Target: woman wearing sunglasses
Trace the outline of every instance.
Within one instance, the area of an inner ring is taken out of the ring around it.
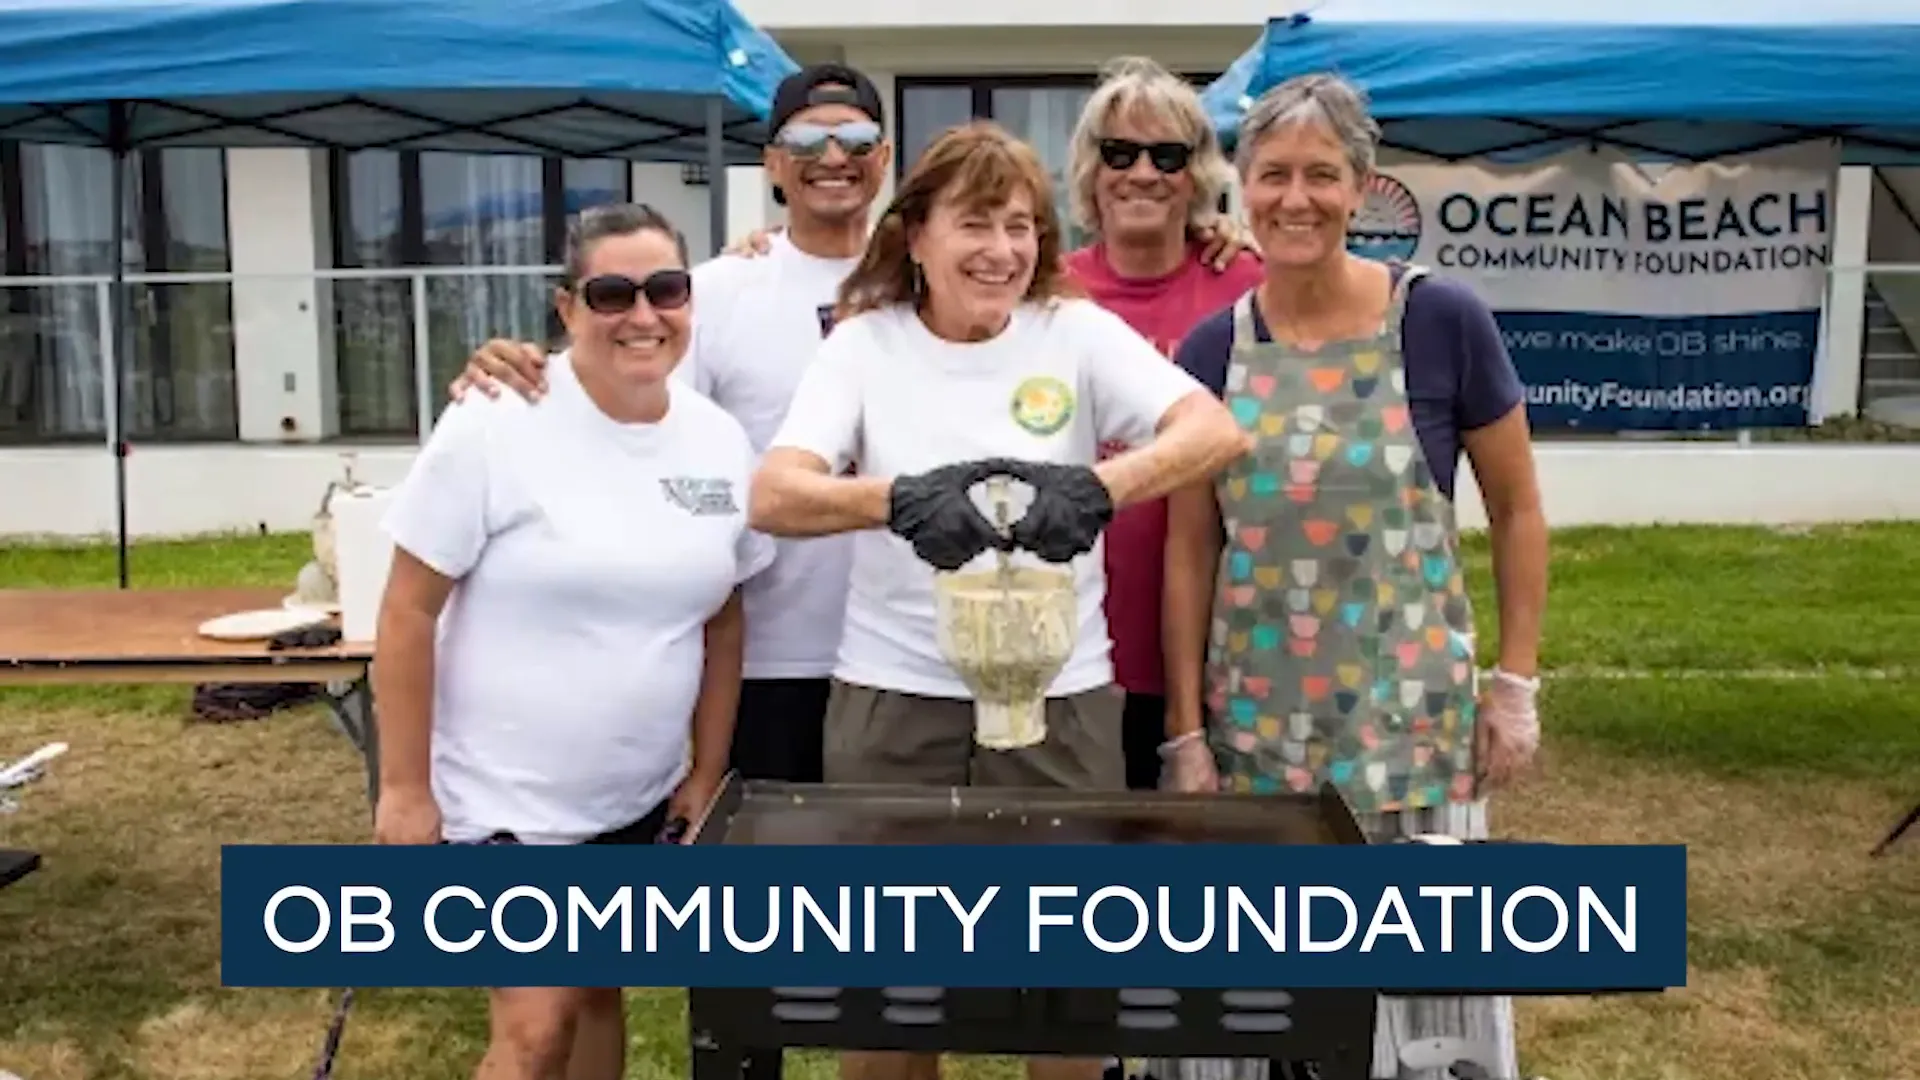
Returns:
[[[1005,786],[1115,791],[1126,788],[1120,720],[1102,604],[1106,588],[1097,542],[1114,510],[1209,476],[1241,453],[1247,442],[1222,404],[1115,315],[1081,297],[1063,270],[1052,187],[1034,150],[989,122],[952,129],[929,146],[901,184],[841,295],[840,320],[809,365],[755,478],[754,525],[782,537],[855,533],[845,621],[826,720],[825,777],[828,783]],[[984,750],[975,745],[973,695],[939,648],[934,590],[936,569],[989,566],[1002,540],[971,499],[971,488],[997,471],[1024,481],[1034,495],[1010,531],[1020,562],[1035,558],[1072,567],[1080,626],[1073,654],[1047,691],[1045,740],[1017,750]],[[855,1062],[867,1080],[934,1075],[930,1063],[884,1054]],[[1063,1080],[1099,1077],[1104,1061],[1036,1058],[1028,1075]],[[1099,462],[1098,446],[1116,439],[1136,448]]]
[[[692,298],[684,242],[672,225],[650,207],[618,205],[587,211],[570,231],[556,307],[571,343],[545,365],[550,392],[538,408],[516,395],[476,399],[445,413],[395,496],[385,524],[396,548],[378,624],[376,659],[381,779],[374,832],[381,843],[644,844],[658,842],[705,807],[725,772],[741,673],[743,624],[738,586],[772,560],[769,542],[747,529],[745,512],[754,454],[742,426],[705,397],[669,379],[688,348]],[[620,1077],[625,1041],[620,989],[508,988],[491,992],[492,1038],[478,1074],[489,1078]]]
[[[868,77],[841,64],[820,64],[798,71],[779,84],[771,107],[765,165],[774,196],[787,210],[788,228],[760,259],[721,257],[704,262],[692,271],[699,298],[691,348],[676,375],[738,419],[757,449],[763,448],[781,423],[798,380],[829,330],[836,294],[866,245],[872,207],[891,163],[891,146],[882,124],[881,94]],[[730,766],[744,778],[818,783],[822,775],[823,722],[845,606],[852,536],[779,540],[774,564],[742,590],[747,636]],[[530,343],[494,339],[477,349],[452,389],[454,400],[513,392],[537,401],[543,388],[545,351]]]

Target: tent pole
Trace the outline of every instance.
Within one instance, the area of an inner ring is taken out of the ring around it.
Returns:
[[[724,124],[725,99],[717,96],[706,99],[707,168],[709,193],[709,255],[716,258],[727,244],[727,187]]]
[[[127,104],[116,100],[108,104],[108,147],[112,161],[112,189],[111,234],[112,268],[108,317],[112,320],[113,363],[109,389],[111,397],[109,433],[115,468],[118,583],[121,590],[129,587],[129,542],[126,462],[128,442],[125,432],[124,383],[132,345],[131,308],[125,279],[126,173],[129,141]]]

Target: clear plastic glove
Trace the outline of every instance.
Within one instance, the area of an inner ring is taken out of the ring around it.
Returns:
[[[1159,749],[1163,764],[1159,784],[1163,791],[1190,793],[1215,793],[1221,788],[1215,757],[1201,729],[1177,737],[1162,744]]]
[[[970,488],[994,475],[1008,475],[1011,462],[991,459],[945,466],[920,474],[898,477],[893,481],[890,496],[889,530],[909,542],[919,558],[940,570],[953,572],[987,550],[1003,550],[1010,546],[1006,538],[989,522],[972,501]]]
[[[1009,531],[1014,544],[1052,563],[1063,563],[1092,550],[1116,511],[1109,492],[1092,467],[1023,461],[1007,463],[1005,473],[1032,486],[1034,494],[1029,507]]]
[[[1496,669],[1480,703],[1476,731],[1476,754],[1483,787],[1496,788],[1511,784],[1530,766],[1539,747],[1541,731],[1536,704],[1539,680],[1524,678]]]

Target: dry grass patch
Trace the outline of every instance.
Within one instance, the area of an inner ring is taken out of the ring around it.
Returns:
[[[26,1080],[91,1080],[85,1056],[74,1039],[63,1037],[38,1039],[28,1032],[21,1032],[12,1038],[0,1038],[0,1076],[9,1071]]]
[[[1688,989],[1653,999],[1554,999],[1523,1003],[1519,1011],[1520,1037],[1528,1067],[1556,1080],[1695,1080],[1707,1077],[1737,1077],[1741,1080],[1833,1080],[1837,1077],[1868,1074],[1837,1072],[1824,1065],[1825,1036],[1778,1013],[1772,978],[1763,969],[1747,968],[1723,972],[1690,971]]]
[[[330,995],[316,991],[285,995],[237,991],[183,1003],[163,1015],[154,1017],[139,1025],[129,1063],[132,1074],[154,1080],[260,1080],[264,1078],[296,1078],[310,1073],[317,1059],[324,1023],[333,1006]],[[357,1016],[352,1024],[351,1058],[358,1076],[412,1077],[417,1054],[427,1046],[417,1024],[396,1015]]]
[[[0,843],[32,847],[44,854],[43,870],[0,895],[0,920],[10,939],[0,950],[0,1038],[13,1024],[71,1032],[88,1079],[292,1076],[312,1067],[330,1007],[313,993],[227,991],[220,989],[219,860],[222,842],[355,841],[364,834],[366,816],[355,756],[317,710],[240,725],[189,724],[184,690],[122,700],[123,710],[83,709],[64,704],[3,708],[0,730],[8,747],[62,739],[72,744],[49,780],[27,791],[23,813],[0,821]],[[22,1080],[44,1080],[64,1074],[42,1063]],[[356,1034],[378,1045],[380,1024]]]
[[[1690,985],[1660,996],[1522,1000],[1517,1006],[1525,1067],[1556,1080],[1695,1080],[1700,1077],[1751,1080],[1891,1080],[1920,1058],[1920,1008],[1912,1004],[1914,972],[1920,971],[1920,860],[1910,848],[1879,860],[1865,854],[1903,807],[1897,794],[1880,785],[1841,786],[1820,801],[1795,782],[1714,779],[1696,772],[1605,756],[1577,744],[1559,747],[1553,772],[1502,799],[1495,825],[1503,835],[1572,843],[1682,843],[1689,847]]]
[[[1903,806],[1897,792],[1881,785],[1835,785],[1815,797],[1800,782],[1721,779],[1692,770],[1620,759],[1578,746],[1557,748],[1550,771],[1494,804],[1495,828],[1503,835],[1577,844],[1687,844],[1690,904],[1695,915],[1734,920],[1753,930],[1805,920],[1870,891],[1895,886],[1901,879],[1920,886],[1920,859],[1866,859],[1866,853],[1920,792],[1916,790]]]
[[[1547,633],[1550,664],[1689,671],[1798,669],[1805,679],[1553,680],[1542,705],[1553,759],[1547,775],[1496,805],[1495,826],[1505,835],[1584,843],[1676,842],[1689,845],[1691,985],[1668,995],[1521,1001],[1521,1051],[1528,1071],[1559,1080],[1884,1080],[1913,1076],[1920,1039],[1920,834],[1878,861],[1865,853],[1920,792],[1920,681],[1822,676],[1819,666],[1911,667],[1920,592],[1885,589],[1920,569],[1913,524],[1777,533],[1760,530],[1563,531],[1555,535],[1555,590]],[[44,871],[0,893],[0,1068],[31,1080],[293,1080],[309,1075],[334,1004],[326,991],[222,989],[219,984],[219,844],[362,841],[368,828],[361,763],[317,709],[227,727],[187,723],[188,693],[178,688],[0,692],[0,756],[60,738],[73,747],[16,818],[0,817],[0,846],[34,847],[47,857]],[[364,991],[347,1026],[335,1080],[467,1080],[484,1044],[486,1020],[479,991]],[[304,537],[140,545],[134,559],[135,585],[288,584],[309,549]],[[687,1075],[683,993],[630,992],[630,1079],[669,1080]],[[0,547],[0,586],[111,584],[113,550]],[[1012,1080],[1018,1070],[1005,1059],[953,1059],[953,1080]],[[789,1053],[792,1080],[832,1080],[830,1054]],[[1473,540],[1475,590],[1488,611],[1484,540]]]

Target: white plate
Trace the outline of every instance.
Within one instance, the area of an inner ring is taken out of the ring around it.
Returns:
[[[280,633],[315,626],[325,622],[328,617],[325,613],[309,610],[294,610],[282,608],[240,612],[219,617],[201,624],[198,630],[203,637],[226,641],[252,641],[269,639]]]

